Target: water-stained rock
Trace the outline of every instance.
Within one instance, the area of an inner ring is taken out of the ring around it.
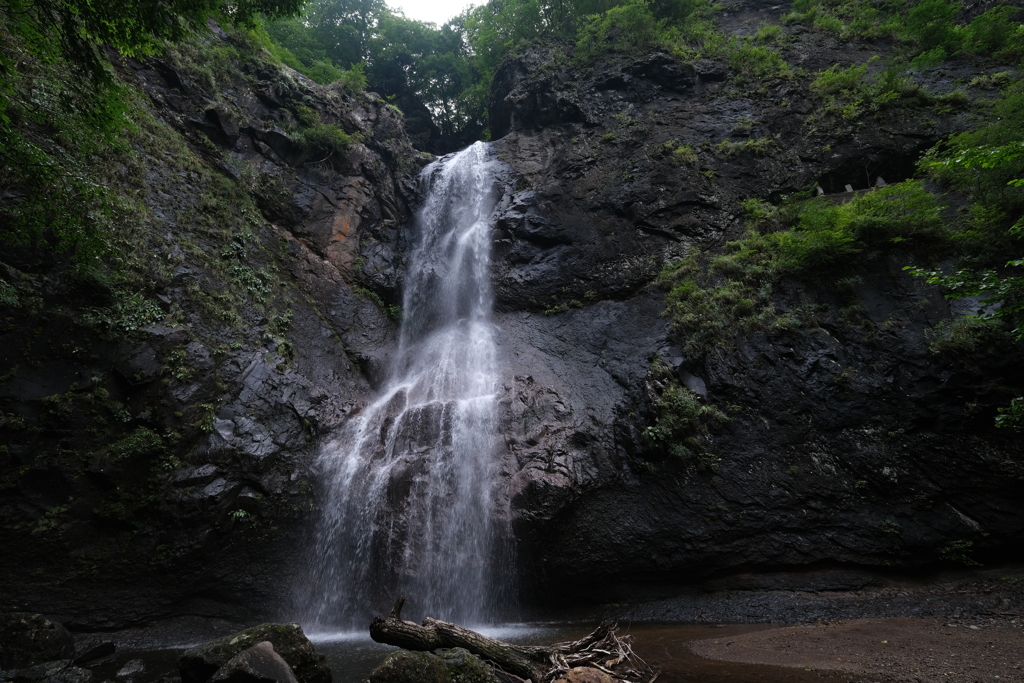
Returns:
[[[238,653],[222,666],[211,679],[211,683],[297,683],[296,676],[289,665],[274,649],[273,644],[268,641],[263,641]]]

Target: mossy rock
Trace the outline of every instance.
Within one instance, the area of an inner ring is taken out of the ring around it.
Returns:
[[[483,660],[461,647],[447,650],[438,650],[437,654],[401,650],[390,654],[368,677],[368,683],[499,683],[493,671]]]
[[[462,648],[453,648],[448,650],[439,650],[438,654],[447,667],[450,674],[452,683],[497,683],[498,680],[492,668],[479,657]]]
[[[205,683],[225,664],[237,654],[263,641],[269,641],[276,651],[291,667],[299,683],[332,683],[332,675],[325,656],[317,652],[297,623],[275,624],[267,623],[226,636],[187,650],[178,661],[183,683]]]
[[[436,655],[426,652],[417,652],[402,650],[389,654],[368,676],[368,683],[454,683],[445,661]]]

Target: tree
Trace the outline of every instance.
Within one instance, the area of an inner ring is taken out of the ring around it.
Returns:
[[[1024,236],[1024,85],[1018,84],[1011,87],[994,106],[992,123],[977,130],[952,136],[942,148],[934,150],[921,161],[922,169],[944,184],[968,193],[975,202],[972,223],[967,230],[955,235],[966,247],[962,260],[965,266],[948,275],[934,269],[908,268],[913,274],[927,278],[928,283],[943,286],[949,298],[982,297],[980,317],[999,318],[1018,324],[1014,332],[1017,342],[1024,341],[1024,324],[1019,324],[1024,308],[1024,257],[1006,260],[1008,255],[1019,256],[1024,250],[1021,240]],[[1024,397],[1017,397],[1007,408],[1001,408],[995,424],[1001,427],[1024,428]]]
[[[106,62],[100,50],[101,46],[107,46],[126,56],[157,53],[161,40],[178,41],[191,31],[203,26],[209,17],[220,14],[238,23],[250,22],[258,15],[277,18],[296,14],[301,8],[302,0],[84,0],[5,0],[0,7],[0,16],[7,27],[36,56],[49,62],[61,58],[85,68],[95,81],[107,81]],[[5,78],[14,65],[5,63],[1,65]]]

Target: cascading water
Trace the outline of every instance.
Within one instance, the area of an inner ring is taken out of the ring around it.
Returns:
[[[498,599],[491,489],[496,425],[496,354],[491,320],[490,255],[490,217],[500,196],[485,144],[477,143],[457,154],[433,163],[423,171],[427,198],[415,221],[419,240],[408,261],[399,349],[390,377],[380,397],[356,416],[322,452],[320,464],[327,489],[307,596],[306,623],[313,629],[364,627],[371,611],[385,611],[398,594],[408,595],[417,612],[463,623],[482,623],[492,616]]]

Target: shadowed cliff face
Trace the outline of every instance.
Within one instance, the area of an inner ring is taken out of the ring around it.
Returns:
[[[213,33],[143,63],[129,61],[119,74],[137,96],[125,165],[100,181],[135,202],[135,223],[112,235],[115,267],[83,279],[69,264],[28,251],[5,254],[3,278],[18,287],[18,305],[3,308],[0,397],[0,549],[9,565],[0,582],[6,605],[57,614],[62,621],[85,628],[116,627],[170,616],[197,615],[246,620],[286,615],[292,574],[317,497],[310,469],[316,437],[331,432],[366,401],[394,342],[396,326],[383,307],[399,302],[403,235],[418,165],[398,114],[375,96],[322,87],[289,70],[265,62],[238,38],[214,28]],[[310,128],[319,122],[350,137],[348,149],[309,145]]]
[[[818,277],[785,280],[771,294],[777,311],[815,310],[813,317],[794,326],[727,331],[724,343],[693,348],[686,328],[674,328],[662,313],[664,292],[654,282],[661,269],[699,251],[713,256],[746,231],[740,202],[753,197],[773,201],[810,185],[831,193],[909,178],[919,155],[940,138],[972,124],[972,113],[927,106],[873,113],[824,125],[812,115],[823,105],[801,79],[743,83],[726,64],[703,61],[687,66],[662,53],[577,67],[556,48],[537,48],[506,61],[495,76],[490,119],[510,171],[496,229],[495,287],[505,364],[503,426],[513,515],[530,584],[546,599],[626,601],[674,596],[683,585],[725,573],[834,566],[873,568],[932,568],[1016,557],[1024,531],[1020,491],[1024,450],[1019,439],[993,428],[994,409],[1018,394],[1023,381],[1018,347],[995,347],[974,358],[945,356],[928,348],[933,327],[971,309],[902,272],[911,256],[881,251],[860,254],[844,292]],[[655,449],[643,431],[657,424],[659,398],[669,385],[687,388],[730,418],[696,437],[702,442],[680,457]],[[797,31],[784,56],[812,73],[838,63],[862,63],[870,54],[855,46]],[[739,6],[722,19],[726,30],[738,30],[773,13]],[[934,96],[953,88],[951,77],[925,73],[919,78]],[[691,160],[672,154],[682,144],[695,151]],[[958,78],[975,72],[968,64],[955,64]]]
[[[537,601],[631,601],[677,595],[684,584],[736,573],[710,588],[831,589],[864,585],[864,569],[927,568],[1012,558],[1024,535],[1020,440],[991,428],[993,415],[1024,383],[1019,352],[1008,346],[961,358],[930,351],[930,330],[971,307],[950,302],[903,271],[908,256],[894,251],[864,252],[842,292],[824,278],[786,279],[770,295],[776,310],[814,312],[798,324],[728,331],[720,344],[697,346],[667,318],[658,273],[698,251],[714,256],[745,232],[742,200],[778,200],[814,183],[830,194],[908,178],[918,156],[940,138],[976,122],[971,110],[930,104],[823,122],[806,78],[743,82],[727,64],[704,60],[686,65],[661,52],[579,66],[546,47],[508,59],[494,77],[490,121],[504,169],[493,237],[494,336],[500,367],[497,420],[504,447],[496,509],[511,508],[525,580]],[[138,129],[128,137],[135,154],[104,180],[133,201],[137,212],[114,241],[133,278],[84,277],[59,258],[19,252],[3,256],[3,277],[18,293],[0,311],[0,549],[14,570],[0,575],[4,600],[83,628],[114,628],[176,615],[247,619],[288,614],[288,594],[320,496],[310,469],[315,446],[371,401],[393,351],[416,173],[422,163],[407,141],[400,117],[377,97],[318,86],[290,71],[237,55],[214,73],[206,68],[202,49],[227,50],[236,38],[216,30],[195,49],[120,67],[121,78],[138,90]],[[645,432],[664,417],[659,401],[682,386],[729,418],[695,432],[687,456],[656,449]],[[793,28],[786,59],[813,74],[837,62],[860,63],[876,52]],[[721,15],[724,29],[741,33],[782,10],[737,6]],[[980,72],[956,62],[919,79],[936,95]],[[316,124],[344,132],[351,144],[331,150],[308,142]],[[844,570],[825,580],[800,571],[839,564]],[[765,618],[763,611],[724,608],[730,619]],[[142,300],[125,309],[126,282],[133,283]],[[779,581],[755,577],[780,569]]]

